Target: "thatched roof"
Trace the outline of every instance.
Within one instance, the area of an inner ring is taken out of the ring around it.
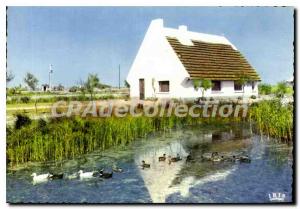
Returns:
[[[221,80],[238,80],[242,77],[246,78],[250,80],[260,80],[259,76],[254,69],[248,62],[244,56],[237,50],[233,49],[231,45],[214,43],[203,42],[194,40],[192,40],[194,46],[184,45],[179,42],[177,38],[170,37],[166,37],[168,41],[177,55],[192,79],[198,79]]]

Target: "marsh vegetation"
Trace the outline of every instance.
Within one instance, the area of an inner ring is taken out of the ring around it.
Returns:
[[[144,117],[146,116],[134,117],[129,115],[123,118],[112,117],[104,118],[82,118],[78,117],[50,119],[49,121],[42,119],[32,121],[24,116],[18,115],[14,127],[7,127],[7,159],[11,167],[21,163],[32,162],[43,162],[52,160],[57,161],[68,159],[97,150],[103,150],[117,146],[126,146],[134,140],[139,138],[143,138],[152,133],[160,131],[167,132],[175,128],[203,124],[223,124],[242,121],[249,121],[254,124],[255,130],[262,134],[265,134],[278,139],[282,139],[286,141],[292,141],[293,135],[293,109],[292,105],[283,105],[277,100],[272,101],[266,101],[252,105],[249,109],[249,113],[247,118],[235,117],[228,118],[216,117],[214,118],[192,117],[188,115],[185,117],[179,117],[172,115],[169,117]]]

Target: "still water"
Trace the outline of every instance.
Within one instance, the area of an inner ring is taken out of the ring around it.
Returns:
[[[281,201],[292,202],[293,165],[292,147],[286,144],[276,143],[272,140],[252,133],[249,124],[230,124],[232,125],[216,126],[186,127],[166,133],[159,133],[137,140],[127,147],[119,147],[101,152],[97,152],[79,157],[79,158],[58,163],[33,164],[22,169],[7,171],[7,202],[12,203],[270,203],[269,194],[275,193],[285,197]],[[33,185],[31,175],[34,171],[39,174],[48,172],[70,174],[83,170],[85,172],[101,168],[110,171],[114,163],[123,169],[123,173],[114,173],[112,179],[101,179],[97,177],[88,180],[72,179],[65,179],[55,180]],[[216,152],[233,155],[243,154],[251,157],[251,163],[229,162],[214,162],[201,160],[202,154]],[[169,164],[168,162],[158,162],[158,157],[164,155],[175,157],[178,153],[184,160]],[[148,169],[142,169],[140,166],[142,159],[152,166]],[[191,152],[194,162],[186,162],[185,157]]]

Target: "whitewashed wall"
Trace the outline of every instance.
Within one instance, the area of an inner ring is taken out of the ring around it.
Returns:
[[[194,88],[191,80],[189,80],[189,75],[165,37],[165,32],[162,19],[158,19],[152,21],[147,31],[143,41],[127,77],[127,81],[130,85],[130,98],[139,98],[139,79],[143,78],[145,81],[145,98],[196,98],[202,95],[201,90],[196,91]],[[258,95],[257,83],[253,92],[250,84],[244,87],[244,92],[234,92],[234,85],[233,81],[222,81],[221,85],[223,89],[218,93],[208,90],[204,93],[206,97],[232,97]],[[159,92],[159,81],[164,81],[166,80],[170,82],[170,92]],[[153,89],[152,80],[154,80],[154,87]],[[180,27],[184,29],[184,27]],[[168,34],[169,30],[167,30]]]

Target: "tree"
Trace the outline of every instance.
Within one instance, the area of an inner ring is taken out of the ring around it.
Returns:
[[[29,73],[28,72],[25,76],[24,81],[28,86],[31,90],[36,90],[37,84],[38,84],[38,80],[33,74]]]
[[[200,86],[202,89],[202,98],[204,98],[204,95],[205,91],[213,87],[213,85],[211,81],[206,79],[203,79],[201,82]]]
[[[259,84],[258,89],[259,93],[264,95],[268,95],[272,93],[272,86],[269,84],[261,83],[263,84]]]
[[[69,92],[75,92],[80,89],[78,88],[80,87],[75,86],[73,86],[69,88]]]
[[[244,92],[244,87],[246,83],[250,81],[250,80],[249,76],[245,75],[246,74],[241,74],[239,77],[239,78],[236,82],[243,87],[242,88],[243,94]]]
[[[200,88],[201,88],[202,96],[203,99],[204,97],[204,95],[205,91],[213,87],[213,85],[211,81],[206,79],[200,79],[202,80],[197,79],[193,79],[193,82],[194,88],[196,91]]]
[[[244,74],[243,72],[239,77],[239,78],[236,82],[240,85],[242,86],[242,90],[243,96],[244,98],[244,88],[246,84],[250,81],[250,77],[249,76]]]
[[[276,97],[281,98],[283,98],[286,93],[288,92],[288,87],[286,83],[284,82],[279,82],[276,86],[275,93]]]
[[[14,76],[12,72],[7,70],[6,71],[6,82],[7,84],[14,79]]]
[[[38,83],[38,79],[32,74],[31,73],[27,73],[25,76],[24,81],[32,91],[36,90],[37,85]],[[35,96],[35,111],[37,115],[37,99]]]
[[[64,89],[64,87],[61,83],[57,86],[53,88],[58,91],[63,91]]]
[[[94,92],[94,88],[95,88],[99,85],[100,81],[97,74],[89,74],[88,77],[87,81],[86,81],[84,86],[86,90],[90,95],[91,101],[93,98]]]

